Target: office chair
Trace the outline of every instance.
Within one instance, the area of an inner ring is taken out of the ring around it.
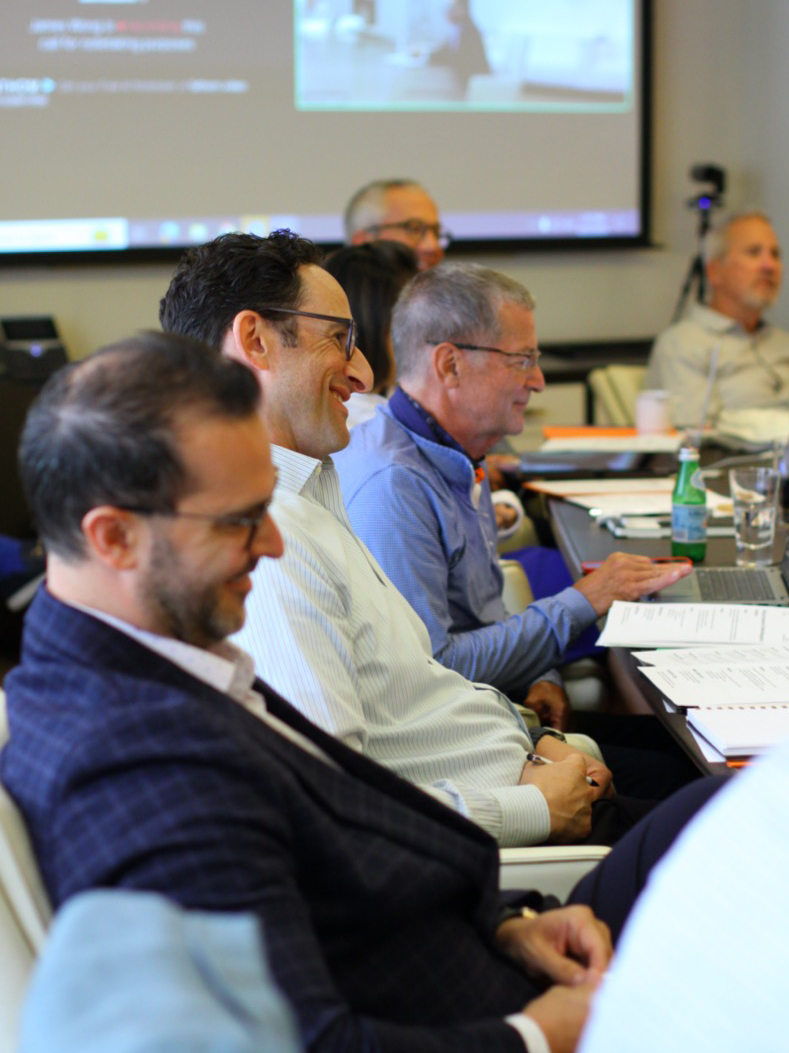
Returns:
[[[611,365],[591,370],[587,377],[587,383],[594,396],[594,422],[599,425],[632,427],[635,423],[635,406],[636,396],[642,388],[646,370],[646,366],[632,365]]]

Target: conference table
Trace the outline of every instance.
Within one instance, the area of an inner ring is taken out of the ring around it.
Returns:
[[[561,499],[551,498],[548,502],[548,513],[557,544],[573,577],[581,577],[581,562],[602,560],[615,551],[631,552],[653,557],[670,555],[670,539],[632,539],[616,538],[604,525],[600,525],[584,508]],[[609,652],[609,665],[613,679],[623,698],[626,709],[633,712],[653,712],[703,773],[730,775],[733,769],[724,763],[710,761],[704,756],[683,715],[667,709],[662,693],[638,670],[638,661],[624,648],[612,648]],[[714,537],[708,539],[704,566],[732,566],[735,559],[734,537]],[[776,539],[776,550],[785,544],[786,534],[782,529]]]

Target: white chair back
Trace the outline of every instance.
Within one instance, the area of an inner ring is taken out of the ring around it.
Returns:
[[[0,1053],[12,1053],[16,1048],[17,1023],[31,970],[44,941],[51,916],[51,910],[22,816],[6,790],[0,785]],[[0,747],[7,741],[8,733],[4,693],[0,690]]]
[[[642,389],[646,370],[646,366],[630,365],[610,365],[592,370],[588,375],[587,382],[594,396],[594,422],[599,425],[620,426],[632,427],[635,422],[635,403],[638,392]]]
[[[516,559],[500,559],[499,563],[503,576],[502,600],[509,613],[514,614],[522,612],[527,606],[533,602],[534,598],[527,576],[522,566]]]
[[[591,845],[566,846],[562,845],[552,845],[521,848],[500,849],[500,888],[505,890],[522,889],[535,889],[545,894],[553,894],[564,902],[579,880],[608,855],[610,848],[606,846]]]

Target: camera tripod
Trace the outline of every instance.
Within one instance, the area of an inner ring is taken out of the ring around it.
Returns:
[[[702,194],[688,202],[688,206],[698,208],[697,252],[692,258],[682,286],[672,319],[672,323],[678,321],[684,313],[688,301],[695,286],[696,292],[695,298],[697,302],[703,302],[706,294],[706,275],[703,251],[704,239],[711,226],[711,214],[714,208],[720,207],[721,202],[718,195]]]

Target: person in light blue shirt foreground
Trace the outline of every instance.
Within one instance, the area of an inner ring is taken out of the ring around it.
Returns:
[[[20,1053],[296,1053],[300,1048],[290,1010],[270,975],[259,918],[251,914],[224,914],[187,911],[157,894],[104,890],[74,896],[57,915],[42,956],[34,973],[22,1017]]]
[[[720,795],[691,822],[651,877],[625,929],[613,965],[596,1002],[581,1045],[581,1053],[609,1053],[637,1049],[639,1053],[744,1053],[784,1053],[788,1047],[786,1015],[786,935],[789,930],[789,904],[786,893],[789,835],[786,803],[789,798],[789,741],[730,781]]]

